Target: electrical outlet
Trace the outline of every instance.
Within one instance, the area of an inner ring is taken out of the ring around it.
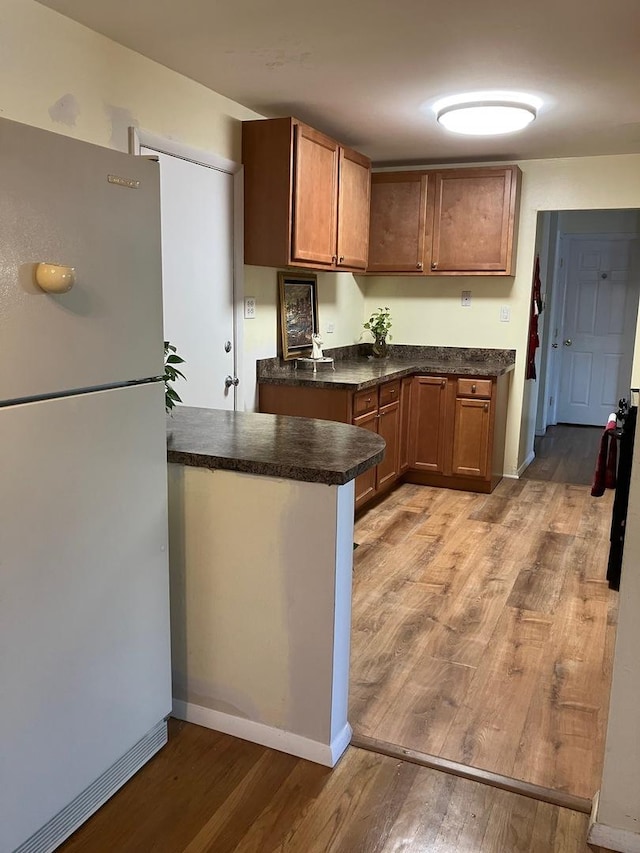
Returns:
[[[245,297],[244,302],[244,319],[254,319],[256,316],[256,301],[255,297]]]
[[[330,334],[334,333],[335,329],[335,327],[333,323],[328,323],[326,327],[326,331],[329,335]]]
[[[461,303],[462,307],[471,307],[471,295],[472,297],[471,291],[462,291],[461,296]]]
[[[500,322],[510,322],[510,307],[507,305],[502,305],[500,311]]]

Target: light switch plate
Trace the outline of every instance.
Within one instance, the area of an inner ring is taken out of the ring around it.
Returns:
[[[500,311],[500,322],[510,322],[510,307],[507,305],[502,305]]]
[[[461,296],[461,303],[462,307],[471,307],[471,295],[472,297],[471,291],[462,291]]]

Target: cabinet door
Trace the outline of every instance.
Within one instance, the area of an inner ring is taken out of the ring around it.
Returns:
[[[384,459],[377,465],[377,486],[378,490],[393,483],[398,478],[399,422],[399,401],[380,408],[378,419],[378,434],[385,439],[386,447]]]
[[[412,377],[404,377],[401,382],[400,403],[399,453],[399,474],[403,474],[409,468],[410,462],[410,405],[411,397]]]
[[[400,173],[377,173],[371,176],[371,205],[368,270],[375,271],[423,273],[425,268],[425,243],[427,184],[427,175],[419,172],[404,172]]]
[[[339,161],[337,247],[337,266],[361,269],[366,269],[368,257],[371,170],[370,161],[359,153],[347,148],[340,148]]]
[[[376,491],[376,480],[377,466],[368,470],[356,478],[355,483],[355,508],[357,509],[375,495]],[[375,433],[378,433],[378,417],[377,410],[353,419],[353,425],[363,428]]]
[[[338,167],[338,144],[327,136],[299,123],[295,126],[294,141],[294,179],[292,213],[292,240],[291,261],[308,261],[330,266],[335,263],[336,243],[337,183]]]
[[[518,167],[499,168],[455,169],[435,173],[433,238],[431,272],[469,271],[510,273],[511,269]]]
[[[462,398],[456,398],[454,424],[454,435],[452,473],[458,475],[486,478],[488,474],[489,450],[489,434],[491,414],[491,402],[486,400]]]
[[[446,415],[447,380],[442,377],[418,376],[413,381],[411,407],[411,432],[412,436],[411,467],[418,470],[436,473],[444,473],[445,461]]]

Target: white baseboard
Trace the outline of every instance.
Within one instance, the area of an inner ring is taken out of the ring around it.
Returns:
[[[640,834],[627,830],[608,826],[597,822],[600,794],[599,790],[593,798],[593,806],[591,814],[587,840],[587,844],[602,848],[619,853],[640,853]]]
[[[588,834],[587,840],[588,844],[604,848],[619,853],[640,853],[640,834],[636,833],[630,831],[604,825],[596,822],[592,824]]]
[[[172,716],[199,725],[296,756],[329,767],[334,766],[351,741],[352,729],[347,723],[330,744],[326,744],[280,729],[183,701],[174,698]]]

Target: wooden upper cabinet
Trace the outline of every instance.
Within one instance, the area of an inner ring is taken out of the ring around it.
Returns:
[[[313,261],[331,266],[336,260],[337,182],[338,172],[338,144],[328,137],[302,124],[296,124],[294,128],[294,174],[292,224],[292,246],[291,257],[293,261]]]
[[[244,216],[245,263],[266,266],[295,266],[316,269],[365,269],[367,260],[369,209],[370,162],[366,157],[339,145],[336,141],[292,118],[258,120],[243,123],[243,156],[245,197]]]
[[[423,172],[408,172],[376,173],[371,176],[371,211],[369,235],[369,270],[383,272],[408,272],[422,274],[429,261],[425,255],[427,215],[427,175]]]
[[[521,173],[517,166],[495,168],[477,168],[444,170],[433,173],[433,201],[434,207],[431,270],[431,274],[513,274],[514,239],[517,222],[517,205]]]
[[[455,169],[432,171],[413,171],[378,173],[372,174],[369,265],[369,272],[440,275],[512,275],[515,269],[514,256],[521,173],[517,166]]]
[[[339,184],[337,218],[338,225],[337,244],[338,266],[366,269],[368,257],[371,178],[371,165],[368,159],[354,150],[342,147],[339,150]]]

